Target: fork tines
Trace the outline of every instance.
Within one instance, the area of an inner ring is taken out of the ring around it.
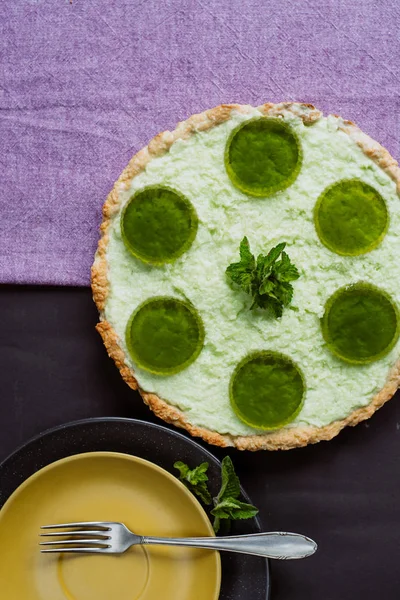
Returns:
[[[104,552],[105,549],[110,548],[110,544],[106,542],[111,539],[108,534],[111,530],[107,523],[101,522],[78,522],[74,523],[69,523],[53,525],[46,525],[41,527],[42,530],[58,530],[40,534],[41,537],[53,537],[61,538],[56,540],[40,542],[39,546],[46,546],[46,549],[41,549],[41,553],[80,552]]]

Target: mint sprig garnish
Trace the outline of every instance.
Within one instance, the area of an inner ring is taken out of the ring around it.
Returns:
[[[290,304],[293,296],[293,287],[290,282],[298,279],[300,275],[296,267],[291,261],[288,255],[285,251],[286,243],[282,242],[270,250],[267,255],[259,254],[256,260],[250,249],[249,240],[245,236],[240,245],[240,261],[227,266],[226,272],[228,279],[240,287],[243,291],[252,296],[253,300],[250,309],[260,308],[270,310],[275,317],[282,317],[283,308]]]
[[[206,473],[209,466],[206,462],[202,463],[194,469],[190,469],[188,465],[180,461],[175,462],[174,467],[180,471],[179,479],[197,496],[201,499],[204,504],[209,505],[213,502],[214,508],[210,511],[214,518],[213,525],[216,534],[220,529],[222,520],[225,525],[224,529],[228,532],[232,520],[247,519],[254,517],[258,512],[257,508],[250,504],[240,501],[239,498],[241,492],[239,479],[236,474],[230,457],[226,456],[222,461],[221,470],[222,481],[220,490],[217,496],[212,499],[207,485],[208,477]]]
[[[209,465],[206,461],[202,463],[194,469],[190,469],[188,465],[180,461],[174,462],[174,468],[178,469],[180,473],[179,478],[188,488],[193,493],[201,499],[204,504],[209,505],[211,504],[212,498],[207,486],[208,477],[206,473]]]
[[[226,524],[225,529],[228,530],[232,520],[247,519],[254,517],[258,513],[258,509],[252,505],[238,500],[241,492],[239,479],[235,472],[232,461],[228,455],[223,459],[221,468],[222,482],[221,488],[216,498],[213,499],[214,507],[210,512],[214,517],[213,527],[216,534],[219,530],[221,525],[221,520],[225,520]]]

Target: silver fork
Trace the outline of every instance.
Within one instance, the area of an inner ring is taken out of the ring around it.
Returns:
[[[49,541],[41,542],[39,546],[47,546],[41,552],[50,553],[55,552],[100,553],[118,554],[124,552],[134,545],[154,545],[185,546],[215,550],[227,551],[277,559],[300,559],[312,555],[317,549],[317,544],[309,538],[300,534],[280,532],[272,532],[237,536],[215,537],[171,538],[148,537],[134,534],[122,523],[116,522],[78,522],[43,526],[41,529],[64,530],[45,533],[40,533],[41,537],[55,537],[60,538]]]

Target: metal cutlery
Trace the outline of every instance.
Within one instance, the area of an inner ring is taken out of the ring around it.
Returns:
[[[240,553],[281,560],[305,558],[315,553],[317,549],[317,544],[309,538],[300,534],[281,532],[270,532],[236,536],[214,537],[168,538],[152,537],[137,535],[129,530],[123,523],[115,522],[78,522],[52,525],[46,525],[40,528],[47,533],[40,533],[41,537],[53,538],[40,543],[41,552],[48,553],[62,552],[118,554],[123,553],[135,545],[157,545],[182,546]]]

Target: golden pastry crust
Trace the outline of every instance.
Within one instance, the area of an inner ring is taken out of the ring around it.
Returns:
[[[233,446],[241,450],[286,450],[332,439],[346,426],[354,426],[368,418],[394,395],[400,384],[400,360],[391,370],[384,388],[374,396],[367,406],[357,409],[344,419],[335,421],[324,427],[304,426],[296,426],[256,435],[240,436],[219,433],[190,423],[184,413],[156,395],[142,390],[138,384],[134,372],[127,364],[117,335],[111,324],[104,319],[104,310],[109,288],[106,252],[108,241],[108,229],[114,216],[118,213],[120,206],[119,194],[136,175],[143,171],[152,158],[165,154],[177,139],[186,139],[195,132],[209,129],[229,119],[232,111],[248,112],[253,108],[246,105],[222,105],[193,116],[177,125],[173,132],[166,131],[155,136],[146,147],[139,151],[130,161],[115,184],[103,207],[103,219],[100,229],[101,235],[91,272],[93,297],[100,314],[100,322],[96,327],[102,338],[109,355],[115,362],[125,382],[134,390],[138,389],[144,401],[154,413],[166,422],[185,429],[192,435],[200,437],[209,443],[222,447]],[[386,149],[363,132],[353,123],[335,115],[339,128],[351,137],[363,151],[369,157],[395,181],[399,195],[400,193],[400,167]],[[311,124],[322,117],[322,113],[310,104],[285,102],[277,104],[267,103],[257,108],[266,116],[283,116],[289,112],[301,118],[307,124]]]

